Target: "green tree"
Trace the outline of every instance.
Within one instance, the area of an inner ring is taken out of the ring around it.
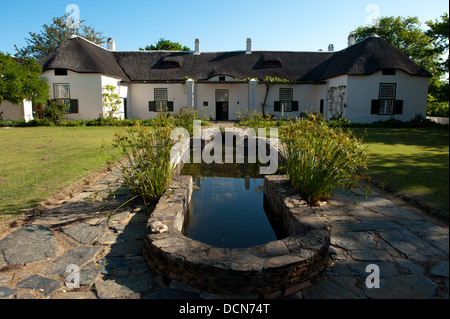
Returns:
[[[147,50],[152,51],[160,51],[164,50],[167,51],[191,51],[191,49],[190,48],[186,46],[182,46],[180,43],[176,42],[172,42],[172,41],[162,38],[154,45],[146,46],[144,49],[140,48],[141,51]]]
[[[442,20],[429,21],[425,22],[430,29],[426,33],[427,35],[433,39],[434,39],[434,43],[435,49],[439,54],[443,55],[449,52],[449,17],[448,13],[444,13],[441,17]],[[447,54],[447,59],[441,63],[441,68],[442,66],[444,72],[449,72],[449,60]]]
[[[28,100],[36,104],[44,105],[49,98],[49,88],[45,79],[41,79],[39,76],[42,72],[42,67],[33,59],[21,59],[15,58],[0,52],[0,106],[3,100],[7,100],[14,104],[19,104],[24,100]]]
[[[429,108],[434,110],[436,104],[443,105],[443,103],[447,103],[447,113],[448,115],[449,92],[449,81],[448,77],[449,67],[449,59],[448,55],[449,51],[449,17],[448,13],[444,13],[441,17],[441,21],[438,20],[425,22],[430,29],[427,31],[427,35],[434,39],[434,44],[436,52],[437,52],[443,56],[447,54],[446,60],[440,59],[439,69],[447,74],[447,79],[443,80],[440,78],[434,78],[430,83],[430,89],[431,99],[429,99]]]
[[[106,39],[101,32],[97,32],[92,27],[83,25],[84,20],[80,21],[80,25],[79,28],[75,27],[69,27],[67,23],[68,14],[63,15],[65,16],[52,18],[52,25],[44,24],[40,33],[29,32],[30,38],[26,38],[27,46],[19,49],[15,44],[15,48],[17,52],[16,56],[23,58],[28,58],[32,57],[39,60],[58,47],[73,35],[79,35],[99,45],[105,44]]]

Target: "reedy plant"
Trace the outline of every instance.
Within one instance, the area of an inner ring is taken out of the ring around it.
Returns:
[[[362,177],[361,172],[367,168],[366,159],[366,153],[361,141],[354,137],[350,131],[345,131],[341,128],[331,128],[323,121],[311,115],[306,118],[291,122],[281,131],[281,140],[286,159],[286,172],[292,186],[309,205],[316,206],[322,201],[329,199],[335,189],[351,189],[360,187],[359,181]]]
[[[122,135],[116,134],[114,142],[114,146],[120,149],[123,154],[127,157],[128,162],[122,169],[122,174],[125,186],[138,197],[141,197],[145,203],[156,205],[161,196],[163,195],[170,183],[173,172],[173,168],[171,162],[171,150],[174,144],[171,138],[172,125],[162,126],[145,127],[137,125],[126,129],[126,134]]]

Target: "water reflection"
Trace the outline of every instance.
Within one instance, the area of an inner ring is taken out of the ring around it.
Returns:
[[[189,214],[185,221],[183,233],[188,237],[216,247],[225,248],[242,248],[265,244],[278,239],[282,234],[275,232],[266,212],[269,205],[264,206],[264,181],[263,176],[259,175],[259,168],[257,164],[224,164],[218,163],[208,164],[203,163],[199,164],[186,164],[181,172],[181,175],[192,175],[194,183],[194,189],[191,207]]]

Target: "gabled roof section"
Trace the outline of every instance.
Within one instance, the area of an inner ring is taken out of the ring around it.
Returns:
[[[118,63],[112,52],[109,51],[96,44],[78,36],[73,36],[56,49],[39,61],[44,70],[59,69],[66,69],[80,73],[96,73],[113,76],[128,81],[128,77]]]
[[[387,69],[392,69],[401,70],[413,76],[420,76],[431,77],[432,75],[426,70],[414,62],[392,46],[385,40],[377,36],[371,36],[362,41],[355,44],[341,51],[337,52],[326,61],[313,69],[309,73],[302,77],[302,80],[308,80],[321,81],[341,75],[369,75],[380,70]]]

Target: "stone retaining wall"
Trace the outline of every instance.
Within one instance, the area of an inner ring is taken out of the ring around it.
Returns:
[[[284,176],[268,176],[265,180],[265,193],[267,200],[282,222],[285,231],[289,234],[287,238],[264,245],[241,249],[226,249],[213,247],[186,237],[182,233],[184,219],[188,212],[192,193],[192,176],[175,176],[169,189],[156,207],[148,223],[144,243],[144,256],[152,269],[170,278],[207,291],[229,297],[277,298],[293,294],[307,286],[328,264],[328,250],[330,233],[322,219],[295,194]]]

